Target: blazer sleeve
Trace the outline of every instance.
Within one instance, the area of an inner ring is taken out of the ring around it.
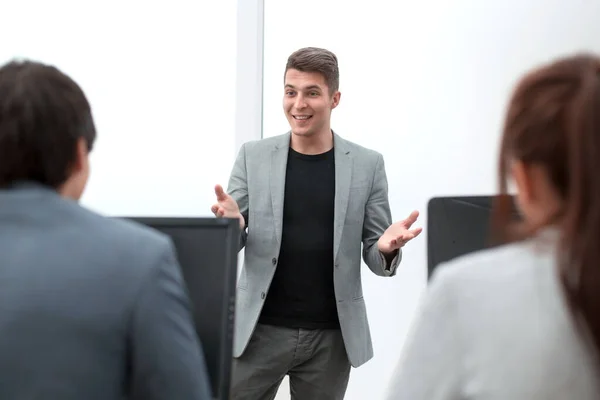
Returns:
[[[246,226],[242,231],[240,239],[239,250],[243,249],[245,245],[247,237],[248,222],[249,216],[249,204],[247,178],[246,159],[246,144],[243,144],[240,149],[230,175],[227,192],[235,199],[244,218]]]
[[[191,311],[190,303],[172,243],[169,240],[162,250],[160,259],[140,291],[133,311],[131,329],[129,334],[131,374],[131,398],[149,400],[184,400],[211,399],[209,381],[203,351],[195,330]]]
[[[383,255],[379,250],[377,244],[378,240],[385,231],[392,223],[391,213],[388,196],[388,185],[383,156],[378,154],[371,191],[365,207],[365,214],[363,228],[363,259],[372,272],[380,276],[394,276],[398,266],[402,258],[402,251],[400,248],[395,257],[388,263]]]
[[[459,292],[456,279],[452,279],[453,274],[440,265],[435,272],[419,307],[403,348],[401,357],[392,375],[386,394],[385,400],[462,400],[463,364],[465,348],[459,333],[456,299]]]

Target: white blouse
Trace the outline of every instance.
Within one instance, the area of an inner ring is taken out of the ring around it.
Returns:
[[[471,254],[439,266],[433,276],[404,347],[402,356],[391,380],[386,400],[480,400],[600,400],[600,374],[596,366],[596,357],[573,323],[558,280],[554,250],[557,237],[555,232],[547,232],[535,239]]]

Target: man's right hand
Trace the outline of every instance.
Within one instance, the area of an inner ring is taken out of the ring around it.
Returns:
[[[243,216],[240,212],[239,207],[237,203],[230,195],[226,193],[221,185],[216,185],[214,190],[217,198],[217,203],[212,206],[211,210],[217,218],[238,218],[240,222],[240,227],[243,231],[245,227],[245,220]]]

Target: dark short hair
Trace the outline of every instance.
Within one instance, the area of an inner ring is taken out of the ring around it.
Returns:
[[[27,60],[25,61],[12,61],[0,67],[0,187],[7,187],[19,181],[34,181],[54,188],[58,187],[68,179],[70,169],[77,157],[77,142],[83,137],[90,152],[96,136],[96,132],[90,106],[81,88],[69,77],[53,66]]]
[[[338,61],[336,55],[332,52],[325,49],[314,47],[306,47],[296,51],[289,56],[287,62],[284,75],[290,69],[294,69],[303,72],[313,72],[320,73],[324,78],[331,94],[335,93],[339,88],[339,74]]]

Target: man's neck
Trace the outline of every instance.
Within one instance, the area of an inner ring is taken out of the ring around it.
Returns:
[[[75,186],[75,184],[72,180],[72,178],[69,178],[69,179],[57,188],[57,191],[60,196],[64,198],[72,200],[79,201],[79,197],[77,189]]]
[[[311,155],[325,153],[333,148],[333,132],[329,129],[322,133],[308,137],[295,135],[292,132],[290,145],[293,150],[302,154]]]

